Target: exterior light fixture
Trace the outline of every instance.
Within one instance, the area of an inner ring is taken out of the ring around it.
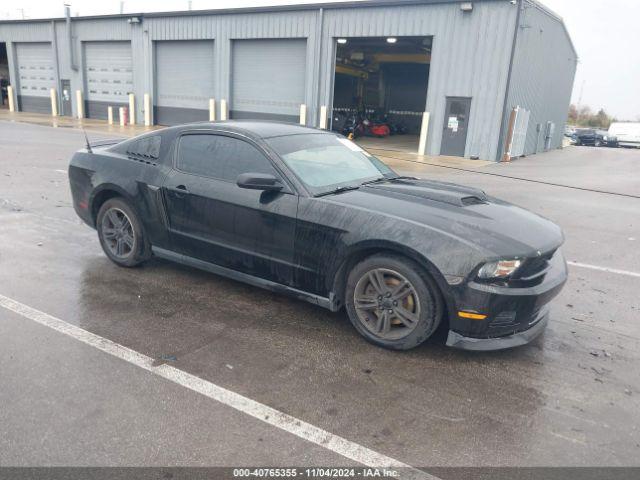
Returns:
[[[397,42],[397,38],[393,37],[389,37],[386,39],[387,43],[394,44]]]
[[[463,12],[471,12],[473,9],[473,3],[471,2],[465,2],[461,4],[460,7]]]
[[[337,41],[338,44],[345,44],[347,43],[347,39],[345,38],[338,38]]]

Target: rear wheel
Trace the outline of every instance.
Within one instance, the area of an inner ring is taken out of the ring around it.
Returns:
[[[436,331],[442,316],[442,301],[437,287],[431,278],[415,263],[402,257],[394,255],[380,254],[368,258],[356,265],[348,276],[346,291],[346,309],[352,324],[367,340],[382,347],[397,350],[408,350],[421,344]]]
[[[113,198],[106,201],[101,207],[98,213],[96,225],[100,242],[104,252],[117,265],[125,267],[133,267],[138,265],[149,258],[150,247],[144,235],[141,223],[132,208],[121,198]]]

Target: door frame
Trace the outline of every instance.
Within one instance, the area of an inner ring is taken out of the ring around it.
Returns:
[[[464,158],[467,152],[468,135],[469,131],[470,122],[473,100],[473,96],[457,96],[454,95],[450,96],[445,96],[445,101],[443,123],[443,127],[441,131],[440,151],[440,155],[448,155],[443,153],[444,133],[446,129],[448,113],[448,109],[447,106],[450,100],[454,100],[459,99],[469,100],[469,112],[467,115],[467,123],[465,135],[465,144],[463,153],[461,158]]]

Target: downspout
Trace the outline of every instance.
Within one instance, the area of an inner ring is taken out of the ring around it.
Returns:
[[[69,56],[70,66],[73,71],[78,71],[78,66],[75,60],[73,44],[72,28],[71,19],[70,7],[65,5],[66,28],[67,32],[68,50]]]
[[[312,114],[313,121],[311,126],[315,126],[317,121],[321,103],[320,94],[322,80],[320,79],[322,55],[323,29],[324,19],[324,8],[319,8],[319,12],[316,27],[317,34],[316,39],[316,50],[315,54],[316,56],[314,68],[314,77],[316,80],[316,87],[314,90],[314,108]]]
[[[497,154],[497,161],[501,160],[503,151],[505,146],[504,143],[504,139],[506,124],[505,120],[508,107],[508,103],[514,60],[518,35],[520,28],[521,13],[523,9],[522,6],[524,0],[517,0],[517,9],[516,21],[512,44],[508,71],[505,94],[503,105],[500,128],[499,139],[499,148]]]
[[[61,107],[60,76],[59,57],[58,53],[57,32],[55,20],[51,20],[52,41],[53,57],[55,69],[56,93],[58,109],[58,112],[61,112]]]

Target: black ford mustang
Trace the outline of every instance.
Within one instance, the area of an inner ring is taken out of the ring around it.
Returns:
[[[96,230],[105,253],[116,264],[132,268],[154,255],[301,298],[335,311],[344,306],[354,327],[369,341],[391,349],[410,349],[428,339],[443,321],[449,329],[448,346],[482,351],[519,346],[535,338],[547,324],[549,302],[559,293],[567,278],[567,268],[560,249],[564,237],[559,227],[544,218],[486,195],[483,191],[452,184],[400,176],[376,158],[336,133],[277,123],[232,121],[176,126],[114,144],[90,147],[73,155],[68,174],[76,213]]]

